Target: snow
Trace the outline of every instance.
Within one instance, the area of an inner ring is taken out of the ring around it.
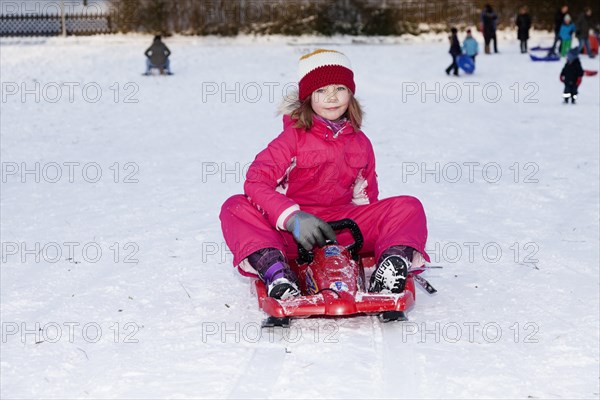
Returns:
[[[577,105],[563,105],[558,75],[564,63],[534,63],[520,53],[512,35],[500,38],[498,55],[479,55],[474,76],[447,77],[443,71],[450,61],[445,36],[432,34],[419,39],[285,38],[168,38],[174,77],[142,77],[145,50],[152,38],[138,35],[40,39],[1,39],[2,133],[1,397],[5,398],[387,398],[599,398],[599,127],[600,92],[598,77],[584,77]],[[286,85],[294,82],[296,61],[303,52],[327,45],[345,52],[354,64],[358,96],[367,113],[364,129],[374,144],[382,198],[406,193],[420,198],[428,215],[430,264],[444,266],[423,275],[439,290],[433,297],[420,290],[408,322],[383,324],[374,316],[339,319],[296,319],[289,331],[259,332],[258,326],[264,315],[258,308],[248,280],[233,271],[217,218],[224,199],[242,191],[243,172],[256,153],[281,131],[281,120],[274,113]],[[537,32],[529,45],[549,44],[551,37]],[[585,69],[598,69],[598,59],[581,58]]]

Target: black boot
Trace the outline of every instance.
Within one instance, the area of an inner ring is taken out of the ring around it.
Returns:
[[[389,255],[391,256],[384,257],[371,276],[369,292],[382,293],[400,293],[404,291],[406,279],[408,274],[408,270],[410,266],[408,259],[398,255]]]
[[[276,299],[283,300],[301,295],[297,285],[297,277],[287,264],[288,263],[278,262],[269,267],[264,274],[260,273],[260,276],[267,286],[268,295]]]
[[[296,297],[300,295],[300,291],[295,283],[283,277],[275,280],[268,287],[268,296],[280,300],[284,300]]]

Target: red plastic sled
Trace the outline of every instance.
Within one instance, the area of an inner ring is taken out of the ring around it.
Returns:
[[[399,294],[376,294],[366,292],[365,269],[374,266],[373,256],[359,256],[358,253],[362,245],[363,238],[357,224],[349,219],[329,223],[334,230],[350,229],[355,242],[346,247],[333,243],[329,243],[311,253],[299,248],[299,259],[290,263],[292,268],[298,274],[301,296],[286,300],[277,300],[267,295],[267,290],[263,282],[258,279],[254,281],[259,307],[271,317],[263,322],[263,327],[279,326],[288,327],[292,317],[329,316],[347,316],[359,314],[379,314],[382,321],[407,320],[405,312],[415,304],[415,286],[413,273],[409,272],[405,285],[405,290]]]
[[[596,56],[599,52],[599,45],[598,38],[594,35],[589,35],[590,48],[592,55]],[[587,52],[585,46],[582,49],[582,54],[586,54]]]

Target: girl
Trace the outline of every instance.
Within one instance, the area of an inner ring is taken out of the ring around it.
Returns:
[[[561,41],[561,45],[560,54],[562,57],[566,56],[571,48],[572,36],[576,29],[569,14],[566,14],[564,18],[564,22],[561,27],[559,34]]]
[[[473,38],[472,33],[470,29],[467,29],[466,34],[467,32],[467,36],[463,42],[462,51],[463,49],[464,54],[468,55],[473,61],[473,63],[475,62],[475,58],[478,53],[478,42]]]
[[[283,132],[258,154],[248,171],[244,187],[246,195],[234,195],[223,204],[220,216],[224,238],[234,257],[234,263],[242,274],[258,275],[266,284],[269,296],[279,299],[284,299],[299,295],[297,278],[287,263],[287,259],[297,256],[297,243],[310,251],[315,245],[323,246],[327,240],[336,241],[343,245],[352,242],[351,236],[345,231],[337,237],[326,222],[350,217],[359,225],[364,237],[362,252],[375,254],[378,263],[370,281],[369,292],[398,293],[404,291],[404,282],[411,264],[421,266],[429,258],[425,251],[427,234],[426,219],[421,203],[414,197],[402,196],[379,200],[373,149],[369,140],[360,129],[363,113],[354,95],[356,88],[350,62],[344,54],[336,51],[319,49],[302,57],[299,63],[299,90],[295,97],[288,97],[283,119]]]

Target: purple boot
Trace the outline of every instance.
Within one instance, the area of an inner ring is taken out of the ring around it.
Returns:
[[[297,285],[297,277],[287,264],[283,255],[279,250],[272,248],[266,248],[258,251],[252,254],[248,257],[248,261],[257,272],[262,280],[267,286],[268,295],[276,299],[283,300],[301,295]]]

